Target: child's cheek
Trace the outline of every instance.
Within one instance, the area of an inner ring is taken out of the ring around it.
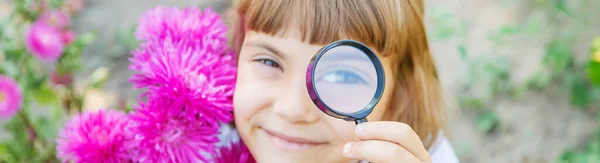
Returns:
[[[241,120],[245,122],[249,121],[261,110],[268,107],[268,99],[269,93],[268,88],[269,87],[265,88],[265,83],[259,80],[253,75],[245,75],[239,74],[233,101],[234,103],[234,110],[235,120]],[[240,73],[244,73],[243,71]]]
[[[238,121],[236,120],[248,121],[250,117],[251,114],[256,107],[256,101],[251,100],[254,99],[248,94],[253,94],[250,92],[254,92],[242,81],[238,81],[235,92],[233,101],[234,103],[234,112],[235,120]]]

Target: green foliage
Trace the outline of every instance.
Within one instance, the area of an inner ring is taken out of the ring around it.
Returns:
[[[16,79],[23,92],[23,107],[2,126],[4,132],[9,132],[10,138],[0,140],[0,162],[57,162],[55,140],[60,129],[63,125],[71,107],[76,106],[82,103],[74,99],[82,99],[76,94],[69,94],[65,92],[74,92],[72,85],[61,86],[53,84],[49,76],[54,70],[48,68],[54,66],[59,73],[70,75],[81,70],[82,66],[82,55],[83,49],[94,41],[95,35],[91,33],[78,34],[73,42],[65,45],[65,51],[56,63],[49,63],[39,60],[29,53],[24,44],[23,35],[29,24],[36,20],[40,11],[30,8],[35,1],[31,0],[15,0],[12,14],[7,18],[0,18],[0,60],[0,75]],[[62,7],[62,0],[50,0],[50,7]]]
[[[58,96],[57,94],[52,88],[49,84],[45,83],[38,87],[38,88],[33,90],[32,92],[32,96],[35,98],[38,103],[46,105],[50,104],[58,100]]]
[[[578,82],[573,85],[573,87],[571,99],[572,103],[578,106],[587,108],[591,105],[595,105],[596,110],[600,104],[600,37],[596,37],[591,44],[591,59],[587,62],[588,64],[585,73],[579,76]],[[596,130],[599,130],[593,134],[593,138],[589,140],[584,149],[579,150],[571,149],[564,152],[559,161],[563,163],[596,162],[600,162],[600,131],[600,126],[596,126]],[[597,115],[599,122],[600,120],[600,114]]]
[[[553,73],[553,76],[557,76],[562,74],[567,70],[569,65],[572,64],[573,56],[569,47],[570,47],[565,41],[561,40],[552,40],[551,42],[547,44],[546,49],[546,53],[542,59],[543,65],[547,66]]]
[[[587,71],[591,82],[595,85],[598,86],[600,86],[600,62],[593,61],[589,63],[589,66]]]
[[[496,97],[509,94],[515,97],[520,97],[530,90],[542,90],[548,87],[558,85],[569,95],[568,99],[574,107],[584,110],[589,109],[600,109],[600,37],[591,42],[591,49],[592,58],[582,63],[575,59],[581,54],[574,53],[583,31],[590,30],[584,23],[595,17],[584,17],[593,7],[584,6],[590,1],[578,0],[574,2],[563,0],[531,0],[532,8],[525,17],[524,21],[507,24],[488,34],[488,38],[492,45],[488,53],[473,55],[469,53],[467,43],[461,42],[469,29],[465,22],[444,9],[433,9],[429,20],[432,24],[430,33],[434,40],[441,40],[454,39],[458,41],[457,50],[459,56],[467,66],[466,70],[467,74],[462,89],[458,97],[460,103],[463,108],[471,109],[477,116],[474,120],[477,129],[483,133],[488,133],[502,123],[498,115],[494,112],[495,108],[490,104]],[[541,67],[536,67],[537,71],[524,83],[511,83],[510,63],[506,57],[497,54],[497,50],[512,44],[515,37],[540,37],[540,35],[551,39],[545,45],[544,54],[540,59]],[[597,151],[584,153],[566,153],[562,161],[579,159],[581,155],[588,160],[598,157],[589,155]],[[523,3],[523,1],[514,1],[514,3]]]
[[[600,133],[597,132],[593,135],[595,135],[586,146],[583,150],[566,150],[559,159],[559,163],[591,163],[600,162]]]
[[[576,43],[580,42],[582,31],[591,30],[588,23],[596,17],[588,16],[591,11],[600,7],[590,7],[588,1],[584,0],[569,1],[563,0],[531,0],[532,7],[524,22],[517,22],[505,25],[488,35],[488,39],[492,42],[492,46],[488,54],[482,54],[470,57],[466,43],[460,42],[464,35],[463,31],[469,31],[463,22],[445,10],[434,11],[431,21],[433,25],[431,33],[435,39],[447,39],[454,38],[459,41],[457,48],[459,54],[467,66],[467,75],[462,91],[459,96],[459,100],[462,107],[471,109],[477,114],[475,128],[483,133],[488,133],[502,123],[490,103],[498,96],[511,92],[513,96],[518,97],[531,90],[541,90],[551,86],[558,85],[569,95],[568,99],[573,106],[582,110],[600,109],[600,35],[590,43],[590,58],[586,61],[580,63],[579,59],[582,54],[575,53]],[[550,39],[545,45],[544,54],[540,61],[541,65],[524,84],[511,83],[511,75],[509,71],[510,63],[506,59],[496,54],[496,50],[512,44],[515,37],[539,37],[542,32]],[[566,150],[559,160],[560,163],[600,162],[600,131],[590,141],[583,150]],[[512,1],[516,3],[523,3],[523,1]]]
[[[448,39],[454,37],[465,37],[467,33],[467,24],[463,21],[454,15],[446,8],[437,8],[433,9],[431,15],[433,16],[428,17],[431,22],[436,25],[430,27],[431,37],[436,40],[443,40]]]
[[[74,42],[73,45],[66,48],[65,53],[59,60],[58,68],[58,72],[64,74],[70,74],[77,71],[80,71],[82,67],[82,57],[81,53],[83,52],[83,48],[89,45],[94,42],[95,36],[93,33],[84,33],[86,34],[79,35]]]
[[[484,133],[487,133],[491,131],[497,126],[499,125],[499,118],[497,114],[491,111],[487,111],[479,116],[479,117],[476,124],[477,129]]]
[[[457,49],[461,59],[466,62],[467,68],[467,74],[465,82],[463,86],[463,91],[459,96],[459,101],[462,107],[473,109],[477,116],[476,119],[476,128],[483,133],[488,133],[494,128],[499,125],[499,120],[497,115],[490,107],[488,103],[491,99],[495,98],[496,94],[510,91],[512,89],[509,81],[510,77],[509,70],[509,61],[504,57],[485,55],[487,56],[470,56],[464,44],[458,44]]]

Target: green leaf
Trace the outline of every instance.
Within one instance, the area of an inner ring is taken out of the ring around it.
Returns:
[[[75,41],[77,45],[81,47],[86,46],[92,44],[95,40],[95,34],[91,32],[87,32],[87,33],[82,34],[77,37],[76,41]]]
[[[505,25],[500,28],[500,33],[503,35],[513,35],[519,33],[520,29],[520,28],[518,24],[508,24],[510,25]]]
[[[546,53],[543,58],[543,62],[544,64],[552,69],[554,75],[561,74],[562,74],[572,61],[572,55],[571,51],[569,47],[565,42],[557,40],[552,40],[546,47]]]
[[[482,132],[487,133],[489,132],[498,125],[499,121],[499,118],[496,113],[495,113],[491,111],[488,111],[479,116],[479,117],[477,121],[477,129]]]
[[[3,142],[0,142],[0,161],[3,162],[17,162],[16,157],[15,159],[12,153],[14,152],[10,150],[10,148],[7,143]]]
[[[12,133],[12,139],[6,142],[7,151],[13,156],[15,160],[20,160],[16,162],[27,162],[32,155],[36,153],[33,152],[35,151],[33,147],[28,141],[29,134],[27,133],[26,128],[21,120],[18,116],[14,116],[5,126],[6,130]]]
[[[489,40],[497,44],[502,44],[506,42],[508,38],[512,37],[512,36],[517,34],[521,32],[522,29],[521,28],[518,24],[509,24],[503,26],[498,29],[498,31],[492,32],[488,37]]]
[[[18,67],[12,62],[8,61],[4,61],[0,67],[0,72],[5,75],[13,77],[13,78],[18,76],[19,72],[18,71]]]
[[[57,102],[58,98],[57,99],[58,95],[54,92],[49,84],[42,84],[41,86],[34,90],[35,92],[33,95],[37,102],[38,102],[45,105],[48,104],[55,102]]]
[[[36,76],[40,74],[38,74],[33,71],[26,71],[27,88],[30,89],[39,89],[46,81],[46,77],[44,76],[40,77]]]
[[[587,70],[588,76],[588,77],[592,83],[593,84],[597,86],[600,86],[600,62],[598,62],[592,61],[589,65]]]
[[[485,107],[486,102],[482,99],[472,98],[471,99],[467,99],[463,100],[463,104],[466,106],[480,110]]]
[[[3,58],[7,61],[17,62],[21,61],[22,57],[29,55],[30,55],[24,48],[23,46],[14,40],[10,40],[2,43],[5,44],[2,46],[5,58]]]
[[[587,155],[583,153],[579,152],[569,151],[565,152],[564,152],[560,158],[560,163],[587,163]]]
[[[567,14],[567,15],[571,15],[571,14],[568,8],[567,7],[567,3],[566,5],[565,0],[553,0],[553,1],[555,8]]]
[[[58,73],[65,74],[71,74],[76,71],[80,70],[82,67],[82,63],[83,63],[81,55],[81,49],[76,46],[72,46],[68,47],[66,52],[65,55],[63,55],[59,61],[58,65]]]
[[[49,120],[45,117],[39,117],[41,118],[37,118],[35,123],[37,131],[39,135],[37,136],[39,136],[47,142],[53,142],[55,139],[57,134],[57,130],[55,127],[54,122]]]
[[[534,89],[539,90],[543,88],[545,88],[551,84],[552,78],[551,74],[547,73],[546,71],[542,71],[535,74],[534,75],[527,83],[528,87]]]
[[[590,88],[589,88],[584,78],[578,77],[574,82],[571,88],[571,93],[570,100],[572,104],[577,106],[579,107],[586,108],[591,102],[590,91],[589,93]]]

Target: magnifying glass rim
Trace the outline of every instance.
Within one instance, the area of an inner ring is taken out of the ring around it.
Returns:
[[[350,121],[360,120],[366,118],[372,111],[374,107],[380,100],[383,94],[385,85],[385,75],[383,66],[379,58],[369,47],[357,41],[353,40],[339,40],[329,44],[325,46],[312,58],[308,68],[307,75],[308,79],[307,86],[311,99],[319,109],[330,116]],[[374,95],[372,100],[365,106],[360,110],[356,112],[350,113],[340,112],[333,109],[322,100],[319,95],[314,81],[314,75],[313,71],[315,70],[319,60],[325,53],[334,48],[340,46],[349,46],[356,48],[364,52],[368,56],[374,67],[376,72],[377,80],[377,87]]]

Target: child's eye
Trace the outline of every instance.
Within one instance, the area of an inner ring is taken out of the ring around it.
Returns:
[[[259,62],[270,67],[277,68],[277,69],[281,69],[280,65],[278,65],[280,64],[270,59],[256,59],[255,61]]]
[[[368,84],[366,80],[359,75],[351,71],[343,70],[338,70],[336,71],[330,72],[322,76],[321,78],[317,79],[317,81],[325,81],[330,83],[349,84],[357,84],[366,85]]]

